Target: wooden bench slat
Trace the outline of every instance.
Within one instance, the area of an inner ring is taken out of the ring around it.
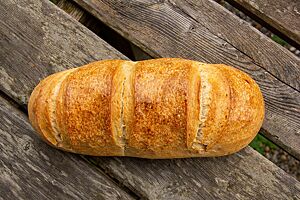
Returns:
[[[300,183],[253,150],[249,147],[234,156],[219,158],[180,159],[168,160],[151,160],[132,158],[100,158],[90,157],[91,161],[98,163],[103,170],[134,191],[141,197],[152,199],[180,198],[199,199],[213,199],[218,198],[225,199],[229,198],[234,199],[259,199],[263,198],[276,199],[300,198]],[[133,199],[130,196],[109,180],[94,166],[87,163],[79,156],[69,153],[65,153],[50,147],[38,138],[32,129],[26,116],[0,97],[0,145],[1,149],[0,156],[0,187],[1,197],[8,199],[32,198],[53,199],[61,198],[66,199]]]
[[[37,135],[32,129],[25,114],[20,112],[4,99],[0,97],[0,166],[0,199],[80,199],[135,199],[114,183],[100,170],[95,166],[87,162],[81,157],[70,153],[68,154],[51,148],[45,143],[39,139]]]
[[[0,89],[20,102],[25,105],[33,89],[41,79],[55,72],[68,68],[81,65],[90,61],[105,59],[127,59],[127,58],[68,15],[63,12],[50,2],[45,1],[22,0],[18,0],[14,4],[13,1],[0,1],[0,57],[1,69],[0,67],[1,82]]]
[[[300,46],[300,0],[275,0],[277,1],[271,0],[227,0],[228,2],[233,3],[244,9],[252,14],[262,21],[283,34],[288,38],[290,38],[294,42]]]
[[[136,44],[146,52],[155,57],[181,57],[214,63],[225,63],[236,67],[250,74],[259,84],[265,97],[267,111],[263,131],[266,136],[278,144],[300,160],[300,138],[299,134],[300,126],[300,95],[299,91],[283,83],[279,78],[283,76],[295,87],[298,87],[300,74],[300,60],[285,49],[281,47],[229,12],[215,2],[207,1],[182,1],[158,3],[149,1],[122,1],[114,2],[103,0],[99,1],[81,0],[74,0],[80,5],[99,19],[117,31],[122,35]],[[269,72],[277,71],[273,74]],[[277,77],[273,77],[275,73]]]
[[[114,176],[129,188],[139,194],[139,196],[151,199],[211,199],[258,199],[296,199],[300,198],[300,182],[288,178],[284,172],[257,152],[248,146],[246,149],[232,156],[213,158],[174,159],[172,160],[149,160],[134,158],[116,158],[116,160],[102,158],[97,161],[101,167],[108,173]],[[124,161],[127,165],[123,165]]]
[[[299,197],[300,189],[300,183],[250,148],[247,149],[231,156],[221,158],[162,160],[152,160],[129,158],[105,158],[87,157],[93,162],[97,162],[100,167],[121,183],[129,187],[137,194],[146,198],[174,197],[174,199],[186,198],[193,199],[215,199],[216,197],[238,199],[238,198],[251,199],[258,197],[277,198]],[[23,6],[18,7],[8,3],[4,8],[9,11],[6,15],[8,23],[0,26],[0,33],[7,47],[1,51],[11,58],[0,59],[1,72],[0,77],[0,84],[4,91],[20,103],[26,105],[29,93],[41,78],[65,67],[80,65],[95,59],[113,58],[125,58],[83,27],[77,22],[69,18],[53,5],[45,0],[40,1],[43,6],[36,8],[37,1],[28,0],[23,4],[24,0],[17,0]],[[9,33],[11,21],[15,21],[15,12],[19,13],[18,19],[21,15],[31,16],[26,27],[22,26]],[[39,38],[39,34],[47,38],[53,38],[51,43],[35,43],[35,38]],[[40,25],[56,18],[60,21],[49,23],[40,31]],[[32,46],[29,45],[22,51],[15,47],[27,45],[27,40],[31,41]],[[45,144],[45,148],[49,147],[49,151],[62,153]],[[74,41],[75,35],[77,40],[76,44],[69,44],[68,40]],[[69,24],[65,26],[61,26],[66,17]],[[38,139],[34,139],[33,143],[45,143]],[[53,162],[52,166],[60,166],[60,162]],[[51,55],[59,56],[59,59],[52,59]],[[9,40],[11,35],[15,35],[14,40]],[[4,3],[0,4],[0,9],[3,9]],[[32,61],[32,65],[28,65],[28,60]],[[41,57],[42,53],[49,55]],[[75,180],[80,181],[81,176]],[[23,98],[18,94],[24,94]],[[64,153],[67,157],[70,153]],[[33,49],[33,54],[29,53]],[[24,58],[19,61],[19,57]],[[77,161],[72,164],[77,165]],[[64,44],[68,45],[68,49]]]
[[[71,16],[78,21],[83,20],[81,19],[87,16],[85,16],[86,12],[84,10],[77,5],[70,1],[66,0],[57,0],[53,3],[70,15]]]
[[[224,62],[229,59],[232,62],[236,61],[236,65],[242,62],[261,67],[284,83],[300,91],[300,83],[297,78],[300,77],[300,59],[283,47],[276,43],[253,27],[250,24],[236,16],[223,7],[212,0],[202,1],[195,0],[143,1],[138,0],[130,1],[123,0],[115,2],[107,0],[91,1],[93,0],[72,0],[82,6],[88,12],[92,14],[125,37],[138,44],[144,50],[146,50],[154,56],[162,56],[162,52],[171,57],[170,53],[166,54],[168,50],[159,50],[167,47],[158,45],[154,51],[146,42],[152,42],[152,47],[157,42],[161,40],[173,40],[173,42],[161,41],[168,45],[173,51],[179,51],[178,57],[180,53],[186,56],[194,57],[212,62]],[[149,38],[144,38],[149,31]],[[195,45],[190,48],[189,43]],[[203,50],[196,50],[197,47]],[[127,28],[125,23],[129,23]],[[210,46],[205,43],[210,42]],[[188,52],[193,50],[197,52]]]

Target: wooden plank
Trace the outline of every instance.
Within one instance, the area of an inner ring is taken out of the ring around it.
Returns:
[[[0,167],[0,199],[93,199],[135,199],[119,187],[99,169],[95,166],[85,161],[82,157],[69,153],[68,154],[51,148],[39,139],[29,123],[26,115],[9,104],[11,103],[0,97]]]
[[[255,199],[256,195],[270,199],[274,197],[283,198],[292,197],[299,198],[300,187],[298,182],[264,158],[256,153],[253,149],[249,148],[246,151],[247,156],[242,152],[223,158],[168,160],[152,160],[128,158],[101,158],[89,157],[91,162],[95,162],[112,177],[121,184],[128,186],[139,196],[146,199],[169,197],[173,197],[173,199],[181,199],[185,198],[192,199],[215,199],[215,195],[223,199],[237,199]],[[8,82],[10,90],[4,91],[20,103],[27,104],[27,98],[19,99],[18,93],[24,94],[33,89],[31,81],[35,82],[43,76],[52,73],[57,69],[56,66],[62,61],[71,60],[75,66],[76,58],[78,58],[78,65],[83,64],[87,61],[81,57],[93,60],[92,55],[96,52],[102,52],[102,48],[111,49],[110,47],[104,47],[100,39],[94,38],[93,34],[89,33],[85,35],[77,35],[77,45],[69,46],[68,51],[74,53],[61,53],[60,47],[56,49],[60,59],[51,60],[50,56],[43,59],[43,63],[54,62],[50,65],[44,64],[42,68],[32,67],[25,63],[21,63],[16,59],[0,59],[0,65],[5,73],[0,73],[0,85],[5,85],[7,80],[21,80]],[[64,42],[62,38],[72,38],[79,28],[82,32],[86,31],[72,19],[67,28],[72,30],[66,31],[62,34],[56,35],[55,31],[50,30],[54,27],[48,26],[43,29],[48,30],[47,34],[47,38],[56,37],[56,42],[48,46],[43,43],[41,45],[29,46],[29,51],[33,48],[41,48],[46,52],[52,52],[52,46],[61,45],[60,41]],[[8,46],[15,46],[16,41],[19,45],[26,45],[28,40],[32,41],[38,36],[34,34],[37,28],[29,22],[26,28],[19,27],[23,37],[18,37],[13,40],[8,40],[10,35],[4,34],[10,29],[8,25],[0,27],[0,33]],[[26,14],[32,10],[37,2],[33,0],[26,0],[31,3],[24,4],[19,8],[9,5],[5,7],[9,12],[8,20],[15,20],[15,12]],[[31,18],[35,21],[43,19],[43,15],[60,15],[62,21],[65,15],[59,11],[51,4],[46,1],[41,0],[43,6],[48,12],[40,15],[42,8],[34,10],[37,20],[31,14]],[[26,51],[17,51],[12,48],[8,49],[17,52],[23,57],[26,55],[34,61],[39,62],[39,60]],[[120,55],[113,50],[108,53],[104,49],[102,57],[117,57]],[[9,54],[6,49],[3,53],[8,54],[13,58],[18,58],[13,53]],[[99,45],[97,48],[90,44],[90,40]],[[24,79],[26,76],[35,78],[33,80]],[[47,147],[53,151],[61,152],[49,146]],[[76,46],[80,46],[86,51],[81,51]],[[63,63],[67,66],[68,62]],[[58,66],[64,67],[64,64]],[[24,1],[18,0],[19,3]],[[27,11],[24,13],[23,8]]]
[[[149,199],[187,199],[225,199],[229,198],[236,199],[245,199],[260,198],[277,199],[300,198],[300,183],[288,176],[281,170],[248,147],[236,156],[220,158],[184,159],[168,160],[150,160],[130,158],[99,158],[95,161],[108,173],[122,183],[138,193],[141,197]],[[131,199],[131,197],[112,183],[99,171],[74,154],[62,152],[52,148],[40,140],[33,131],[25,115],[14,108],[5,100],[0,97],[0,121],[0,145],[2,150],[0,154],[1,161],[0,166],[0,187],[1,197],[5,199],[36,199],[84,199]],[[95,158],[91,158],[94,163]]]
[[[260,20],[274,29],[281,33],[286,37],[291,39],[295,43],[300,47],[300,1],[298,0],[240,0],[226,0],[230,3],[236,5],[254,16],[255,18]]]
[[[106,25],[102,24],[99,24],[100,21],[95,18],[72,1],[64,0],[57,0],[55,3],[57,6],[66,12],[75,19],[91,30],[106,41],[115,46],[115,48],[116,48],[122,52],[126,52],[126,54],[129,58],[133,58],[135,60],[143,60],[150,59],[152,58],[142,51],[137,47],[131,43],[125,42],[127,41],[119,36],[117,40],[117,34],[113,34],[111,30],[107,30]],[[131,50],[133,55],[130,55],[131,51],[127,48],[130,47]],[[114,41],[116,42],[111,42]]]
[[[78,21],[83,20],[81,19],[86,18],[86,12],[78,6],[76,5],[72,2],[65,0],[58,0],[58,1],[54,3],[60,8],[66,12],[71,16]]]
[[[175,159],[171,160],[149,160],[134,158],[118,158],[114,160],[103,158],[96,161],[106,172],[113,175],[121,182],[142,197],[152,199],[239,199],[243,200],[252,199],[300,199],[300,183],[294,179],[288,178],[283,171],[248,146],[246,149],[233,156],[214,158]],[[124,161],[127,165],[123,165]]]
[[[224,62],[229,59],[236,63],[243,62],[242,64],[255,65],[261,68],[284,83],[300,91],[300,83],[297,78],[300,77],[300,59],[286,49],[270,39],[246,22],[236,16],[223,7],[212,0],[205,1],[189,0],[185,0],[181,1],[177,0],[164,1],[150,0],[151,1],[139,0],[129,1],[123,0],[115,2],[107,0],[91,1],[93,0],[73,0],[89,12],[143,49],[148,51],[153,56],[172,56],[167,48],[165,51],[166,46],[161,46],[161,43],[166,44],[173,52],[178,51],[177,56],[182,56],[201,59],[213,62]],[[149,45],[150,41],[153,45]]]
[[[252,27],[229,12],[215,2],[209,1],[173,1],[169,2],[143,1],[122,1],[114,2],[103,0],[99,1],[83,0],[74,0],[98,18],[113,28],[125,37],[133,42],[146,52],[155,57],[183,57],[213,63],[225,63],[238,68],[248,73],[257,81],[261,88],[265,98],[267,112],[263,128],[265,135],[300,160],[300,137],[299,133],[300,127],[300,94],[297,88],[298,87],[300,74],[300,60],[289,52],[266,37]],[[283,76],[295,88],[291,87],[283,82]]]
[[[0,76],[1,82],[0,89],[14,98],[24,106],[28,99],[32,90],[41,79],[52,73],[68,68],[81,65],[91,61],[105,59],[115,59],[120,58],[127,59],[124,56],[68,15],[55,7],[51,2],[45,1],[22,0],[16,1],[0,1],[0,63],[1,61]],[[15,77],[11,75],[19,74]]]

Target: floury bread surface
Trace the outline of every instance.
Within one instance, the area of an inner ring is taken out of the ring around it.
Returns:
[[[32,93],[29,103],[29,117],[33,126],[45,141],[57,148],[76,153],[99,156],[129,156],[147,158],[170,158],[193,157],[221,156],[236,152],[248,145],[258,132],[262,124],[264,116],[264,104],[262,95],[258,86],[248,75],[232,67],[220,64],[208,64],[176,58],[164,58],[135,62],[119,60],[109,60],[94,62],[81,67],[60,72],[49,76],[39,83]]]

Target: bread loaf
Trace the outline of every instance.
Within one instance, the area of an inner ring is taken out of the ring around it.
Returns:
[[[250,143],[261,127],[264,116],[264,104],[262,95],[258,86],[248,75],[232,67],[220,64],[208,64],[176,58],[164,58],[135,62],[119,60],[110,60],[94,62],[81,67],[60,72],[49,76],[39,83],[32,93],[29,103],[29,118],[33,126],[45,141],[57,148],[76,153],[98,156],[129,156],[147,158],[171,158],[194,157],[221,156],[233,153],[238,151]]]

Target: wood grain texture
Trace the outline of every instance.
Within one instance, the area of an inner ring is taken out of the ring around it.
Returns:
[[[216,197],[223,199],[259,199],[263,196],[269,199],[273,197],[281,199],[292,197],[299,198],[300,188],[299,183],[273,164],[258,154],[251,147],[246,150],[228,157],[221,158],[199,159],[165,160],[148,160],[129,158],[100,158],[90,157],[91,162],[95,162],[119,183],[133,188],[136,193],[142,197],[150,199],[168,197],[175,199],[216,199]],[[73,20],[67,17],[66,21],[70,23],[63,33],[55,29],[58,24],[48,22],[48,26],[44,28],[48,32],[36,32],[42,35],[46,34],[48,38],[56,37],[52,45],[46,45],[40,41],[44,53],[48,55],[43,57],[43,67],[34,67],[26,64],[26,57],[33,62],[34,66],[40,66],[41,60],[35,57],[36,50],[41,47],[35,42],[36,30],[40,30],[38,26],[27,24],[28,29],[24,28],[20,30],[22,35],[11,41],[7,32],[11,29],[8,25],[2,25],[0,31],[7,46],[2,52],[6,55],[10,55],[12,59],[0,59],[2,68],[0,83],[2,88],[9,86],[10,89],[3,90],[21,104],[27,104],[27,98],[19,98],[21,94],[26,94],[30,92],[39,79],[54,72],[71,66],[80,65],[93,59],[110,58],[125,58],[96,37]],[[16,8],[15,4],[0,3],[0,10],[5,4],[10,13],[4,13],[11,18],[6,20],[16,21],[15,12],[21,13],[23,7],[28,13],[35,12],[29,16],[32,21],[39,21],[34,17],[44,18],[41,9],[33,10],[36,1],[26,1],[32,4],[23,4],[22,8]],[[58,15],[62,21],[66,16],[51,4],[41,0],[44,9],[48,10],[54,17]],[[45,144],[36,137],[33,142],[43,145],[50,151],[56,154],[48,158],[54,157],[61,152]],[[84,171],[91,170],[77,163],[77,159],[74,154],[74,160],[70,167],[71,171],[77,165]],[[17,50],[16,45],[21,46],[26,45],[28,41],[32,41],[32,46],[27,46],[27,51]],[[54,166],[60,164],[65,156],[57,157],[61,159],[52,162]],[[77,43],[72,45],[64,38],[74,41],[77,36]],[[52,59],[50,54],[59,55],[59,59]],[[77,176],[75,180],[81,183],[82,176]],[[30,151],[35,151],[36,146],[31,146]],[[24,58],[23,62],[19,61],[17,56]],[[55,48],[56,52],[52,48],[57,45],[63,49]],[[18,0],[19,4],[25,1]],[[79,30],[83,34],[77,34]],[[68,48],[62,48],[67,44]],[[67,157],[70,153],[64,153]],[[97,52],[96,57],[92,56]],[[11,80],[7,84],[6,80]]]
[[[81,65],[95,60],[125,58],[124,56],[68,15],[55,7],[51,2],[47,1],[21,0],[16,1],[0,1],[0,54],[0,78],[1,82],[0,89],[16,99],[25,106],[25,105],[32,90],[39,81],[48,75],[61,70],[72,67]]]
[[[147,54],[131,43],[127,42],[123,37],[121,40],[121,36],[118,35],[112,32],[112,30],[108,29],[107,29],[106,25],[102,24],[99,20],[95,18],[86,11],[84,10],[78,5],[72,1],[66,0],[57,0],[55,3],[57,6],[66,12],[75,19],[109,43],[120,51],[125,53],[129,58],[133,58],[135,60],[142,60],[151,59],[151,57],[147,55]],[[131,49],[133,55],[131,55],[130,49]],[[129,50],[128,47],[130,47],[130,48]]]
[[[300,160],[300,137],[299,133],[300,127],[300,94],[298,88],[300,73],[300,60],[243,21],[238,18],[215,2],[209,1],[173,1],[169,2],[159,1],[120,1],[113,2],[104,0],[100,1],[80,0],[74,0],[99,19],[106,23],[125,37],[133,42],[146,52],[155,57],[180,57],[192,59],[210,63],[224,63],[240,69],[251,75],[257,82],[260,86],[265,98],[267,112],[263,127],[265,135],[295,156]]]
[[[67,0],[57,0],[57,2],[55,2],[56,5],[67,13],[71,16],[78,21],[80,21],[84,18],[86,18],[86,12],[78,6],[74,4],[74,3]]]
[[[162,52],[167,53],[171,47],[173,52],[178,51],[178,55],[192,56],[202,60],[205,59],[211,62],[223,62],[228,59],[239,62],[248,62],[248,64],[259,66],[282,82],[300,91],[300,83],[297,78],[300,77],[300,59],[283,47],[273,41],[246,22],[236,16],[220,5],[211,0],[186,0],[182,1],[176,0],[163,1],[155,0],[147,1],[143,0],[125,1],[127,0],[116,1],[102,0],[98,1],[86,0],[73,0],[99,19],[139,46],[151,53],[152,56],[166,56],[161,54]],[[196,52],[188,52],[195,51],[197,47],[203,49]],[[162,41],[169,46],[161,46]],[[147,44],[147,42],[152,42],[152,46]],[[146,34],[149,38],[143,38]],[[214,59],[209,58],[214,55]],[[206,43],[210,41],[211,45]]]
[[[70,153],[66,153],[51,148],[45,143],[39,139],[29,123],[26,115],[10,105],[7,101],[0,97],[0,167],[0,199],[96,199],[135,199],[117,186],[114,182],[95,166],[87,162],[81,157]]]
[[[272,27],[294,41],[296,44],[300,45],[300,0],[275,0],[277,1],[271,0],[227,0],[228,2],[238,4],[238,5],[254,15],[256,17],[260,19],[270,26]]]
[[[247,146],[246,149],[232,156],[213,158],[180,159],[166,160],[147,160],[135,158],[117,158],[114,160],[107,158],[96,159],[100,167],[113,176],[140,196],[149,199],[239,199],[243,200],[262,199],[296,199],[300,198],[300,183],[285,176],[285,173],[271,162],[265,159],[258,153]]]

